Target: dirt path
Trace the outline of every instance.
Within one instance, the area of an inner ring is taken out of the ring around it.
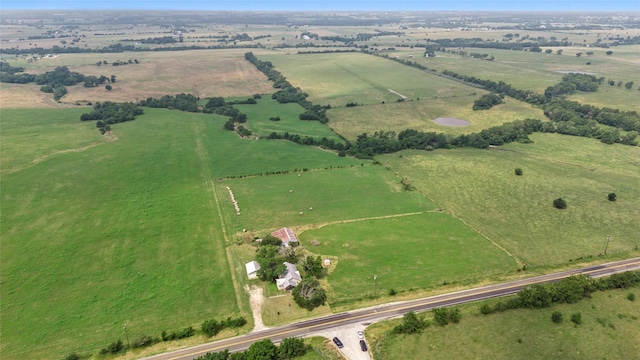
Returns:
[[[394,94],[401,98],[403,101],[407,99],[408,97],[401,94],[391,89],[388,89],[389,92]]]
[[[263,303],[264,303],[263,288],[259,286],[253,285],[250,290],[247,284],[244,289],[249,293],[250,297],[250,306],[252,310],[254,321],[254,327],[253,331],[258,331],[262,330],[267,329],[262,320],[261,312]]]

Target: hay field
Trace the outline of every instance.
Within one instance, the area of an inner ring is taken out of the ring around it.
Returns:
[[[346,108],[332,109],[327,112],[330,121],[328,125],[347,139],[354,140],[363,132],[371,134],[377,131],[394,131],[399,132],[408,128],[424,131],[430,131],[455,135],[476,132],[489,127],[499,125],[507,122],[529,118],[545,119],[543,112],[526,103],[505,97],[505,103],[488,110],[476,111],[472,109],[474,100],[486,92],[476,89],[478,95],[432,99]],[[460,127],[453,127],[436,124],[433,120],[439,117],[449,117],[461,119],[471,122],[470,126]]]
[[[234,225],[234,230],[238,231],[245,228],[251,231],[271,231],[281,227],[305,228],[314,227],[327,223],[364,218],[428,211],[434,209],[431,201],[417,192],[409,192],[402,190],[399,178],[380,166],[372,166],[367,163],[363,166],[357,165],[351,167],[349,158],[336,158],[335,164],[340,164],[347,167],[320,169],[310,168],[308,172],[300,171],[296,173],[228,180],[221,182],[221,188],[230,186],[241,210],[241,215],[237,217],[226,190],[218,196],[224,204],[223,211]]]
[[[171,51],[104,54],[62,54],[55,58],[44,59],[25,65],[25,73],[42,73],[53,70],[58,66],[66,66],[71,70],[87,75],[95,75],[116,76],[116,83],[111,84],[114,90],[108,91],[102,86],[91,88],[84,88],[81,84],[68,88],[68,94],[61,99],[62,103],[73,104],[77,101],[87,100],[94,102],[107,100],[121,102],[182,93],[191,93],[202,98],[216,96],[249,96],[256,93],[273,93],[272,83],[250,63],[244,60],[244,50],[193,50],[176,52]],[[31,107],[32,98],[40,98],[39,86],[32,84],[25,84],[21,90],[31,94],[21,101],[14,97],[10,107]],[[122,66],[111,66],[114,61],[129,61],[136,59],[141,63]],[[4,98],[5,94],[11,94],[17,85],[8,88],[3,85],[0,89],[0,96]],[[96,66],[97,61],[107,61],[110,65]]]
[[[5,358],[61,358],[70,352],[94,353],[123,336],[122,325],[126,323],[132,340],[144,334],[158,336],[162,330],[178,330],[191,325],[198,326],[203,320],[250,313],[244,299],[236,298],[224,247],[224,239],[211,182],[213,178],[209,158],[215,156],[215,150],[205,146],[202,137],[207,131],[206,123],[214,121],[221,125],[225,118],[146,108],[146,114],[133,121],[113,126],[118,141],[48,158],[35,165],[1,176],[2,248],[1,327],[12,331],[2,331],[1,351]],[[48,149],[54,152],[61,139],[35,136],[47,133],[47,127],[39,127],[35,120],[32,141],[52,142]],[[60,116],[49,119],[55,128],[57,121],[66,129],[70,124]],[[82,127],[76,111],[67,110],[70,120]],[[23,136],[14,131],[3,136]]]
[[[488,150],[467,149],[445,150],[428,153],[416,151],[402,152],[403,158],[395,154],[378,157],[383,164],[413,181],[415,186],[433,199],[436,205],[459,217],[474,229],[501,245],[524,262],[533,265],[546,265],[561,264],[582,256],[596,256],[604,251],[607,234],[613,237],[608,252],[629,252],[637,246],[640,232],[637,220],[640,216],[640,210],[637,205],[640,201],[638,162],[640,155],[640,148],[621,145],[608,146],[595,140],[551,134],[533,134],[534,144],[511,144]],[[561,196],[569,206],[564,210],[557,210],[552,205],[553,200]],[[613,192],[619,196],[616,202],[607,201],[607,194]],[[524,176],[514,176],[514,169],[520,167],[524,172]]]

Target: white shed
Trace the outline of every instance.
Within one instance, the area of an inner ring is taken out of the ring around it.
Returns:
[[[251,279],[256,279],[257,277],[257,271],[261,268],[258,262],[256,261],[251,261],[247,263],[246,262],[245,266],[248,278]]]

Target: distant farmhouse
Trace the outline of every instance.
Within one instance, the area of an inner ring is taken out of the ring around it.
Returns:
[[[246,262],[245,266],[248,278],[251,279],[256,279],[258,270],[261,268],[258,262],[256,261],[251,261],[247,263]]]
[[[299,284],[302,280],[300,273],[297,269],[295,265],[288,262],[284,262],[286,269],[284,273],[280,275],[278,279],[276,279],[276,285],[279,290],[286,290],[286,291],[290,290]]]
[[[282,241],[284,246],[288,247],[290,246],[294,246],[298,245],[298,240],[296,236],[291,228],[282,228],[278,230],[271,233],[271,235],[278,238]]]

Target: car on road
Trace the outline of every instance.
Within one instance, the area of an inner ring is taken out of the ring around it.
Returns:
[[[335,344],[338,348],[343,348],[343,344],[338,337],[335,337],[332,339]]]
[[[359,330],[360,331],[357,331],[358,338],[360,339],[364,339],[364,335],[363,331]]]
[[[368,350],[367,347],[365,340],[360,340],[360,346],[362,351],[365,352]]]

